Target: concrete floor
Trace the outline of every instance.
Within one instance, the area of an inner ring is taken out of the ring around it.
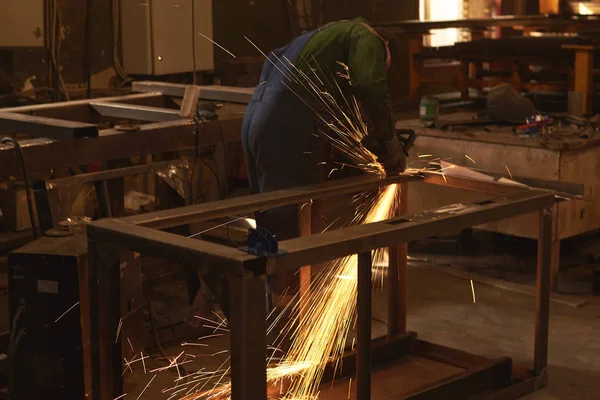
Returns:
[[[534,298],[483,285],[475,285],[476,301],[474,305],[469,281],[447,275],[441,272],[415,267],[409,267],[409,329],[418,333],[420,338],[443,345],[494,358],[502,356],[512,357],[515,362],[528,366],[532,365],[535,305]],[[538,400],[600,399],[600,299],[590,296],[588,305],[580,308],[551,304],[549,367],[549,387],[526,398]],[[221,337],[212,342],[210,348],[194,346],[193,350],[197,357],[188,366],[191,371],[198,367],[215,368],[226,359],[226,354],[211,355],[226,347],[226,337]],[[399,376],[376,374],[373,384],[376,399],[395,398],[395,390],[402,380]],[[139,399],[167,399],[169,395],[162,394],[161,390],[172,385],[173,379],[177,377],[176,371],[159,374]],[[144,375],[139,361],[134,368],[135,374],[127,373],[126,385],[127,397],[136,399],[154,374]],[[349,380],[337,382],[332,392],[330,384],[322,389],[321,400],[347,399]],[[379,293],[374,298],[374,319],[385,320],[385,293]],[[179,346],[165,350],[169,354],[178,355],[183,349]]]

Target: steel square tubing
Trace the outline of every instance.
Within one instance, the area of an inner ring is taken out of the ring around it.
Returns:
[[[248,270],[258,269],[259,274],[264,271],[264,260],[250,255],[235,248],[204,241],[191,239],[175,234],[138,226],[116,219],[103,219],[88,225],[87,230],[88,240],[109,244],[125,249],[165,259],[191,264],[202,261],[207,261],[222,273],[226,271],[229,275],[239,277],[243,276],[243,266]]]
[[[87,123],[62,120],[16,113],[4,112],[0,110],[0,132],[14,134],[24,134],[30,136],[47,138],[57,140],[71,140],[76,138],[91,137],[98,137],[98,129],[97,125]]]
[[[424,178],[417,175],[400,174],[383,178],[367,175],[356,178],[350,178],[308,186],[262,193],[260,194],[229,199],[176,209],[162,211],[125,218],[123,220],[142,226],[158,229],[162,229],[224,217],[249,213],[257,211],[281,206],[302,204],[318,199],[340,195],[359,192],[395,183],[404,183],[414,181],[420,181]]]
[[[147,154],[155,154],[173,151],[180,151],[194,148],[194,122],[186,120],[139,125],[141,130],[133,132],[124,132],[112,129],[100,130],[98,138],[64,141],[55,141],[47,139],[35,139],[19,141],[23,150],[29,173],[41,172],[73,165],[82,165],[97,162],[101,162]],[[212,121],[206,122],[205,129],[199,139],[201,146],[208,146],[218,144],[239,141],[242,118],[241,116],[222,117],[220,124]],[[11,145],[0,145],[0,180],[7,179],[12,176],[21,178],[22,174],[19,158]]]
[[[2,112],[19,113],[73,121],[92,122],[91,120],[94,115],[98,115],[90,105],[91,102],[115,102],[153,106],[164,106],[164,97],[162,93],[156,92],[151,93],[145,93],[120,96],[90,99],[25,106],[14,107],[1,109]]]
[[[377,223],[354,226],[317,235],[292,239],[279,243],[280,255],[269,257],[267,262],[268,274],[283,269],[296,269],[307,264],[312,264],[380,248],[384,248],[438,234],[454,232],[461,229],[528,213],[552,206],[555,201],[555,196],[547,191],[526,190],[526,191],[501,197],[493,200],[477,203],[455,210],[431,210],[407,218],[401,217]]]
[[[93,102],[89,104],[103,116],[118,118],[135,120],[160,122],[187,119],[181,116],[179,110],[156,107],[133,105],[119,103],[99,102]]]

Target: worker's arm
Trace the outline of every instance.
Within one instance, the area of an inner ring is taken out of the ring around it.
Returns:
[[[384,149],[378,152],[374,151],[384,165],[388,169],[404,170],[405,164],[405,159],[402,147],[395,135],[395,121],[392,110],[390,97],[388,89],[386,65],[387,51],[382,39],[363,26],[357,26],[351,34],[350,38],[349,61],[348,67],[353,94],[361,105],[363,111],[371,125],[369,132],[369,141],[377,143],[373,148]]]
[[[382,140],[389,140],[394,137],[395,129],[395,123],[391,106],[391,100],[388,90],[386,64],[386,49],[383,40],[363,26],[359,25],[353,29],[350,38],[349,61],[348,67],[353,94],[360,103],[366,116],[372,124],[372,129],[369,134],[373,139]]]

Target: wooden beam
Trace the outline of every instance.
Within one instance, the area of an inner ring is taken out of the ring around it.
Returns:
[[[582,107],[583,113],[590,113],[591,111],[593,94],[593,78],[594,56],[594,51],[600,48],[600,46],[584,45],[564,45],[563,48],[570,49],[575,51],[575,63],[573,72],[574,76],[574,91],[583,94]]]

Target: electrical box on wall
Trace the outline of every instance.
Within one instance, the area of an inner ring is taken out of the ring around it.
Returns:
[[[120,0],[120,18],[123,59],[123,67],[128,74],[139,75],[163,75],[190,72],[194,70],[194,56],[196,71],[214,70],[214,51],[213,44],[198,33],[212,38],[212,0]]]
[[[44,0],[0,0],[0,48],[34,48],[45,47],[45,19]]]

